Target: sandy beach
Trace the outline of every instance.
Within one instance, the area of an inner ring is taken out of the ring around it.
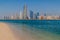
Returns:
[[[17,40],[9,27],[10,26],[4,23],[0,23],[0,40]]]
[[[0,40],[33,40],[30,36],[29,34],[23,33],[22,32],[17,30],[13,27],[10,26],[12,25],[8,25],[10,24],[0,22]]]

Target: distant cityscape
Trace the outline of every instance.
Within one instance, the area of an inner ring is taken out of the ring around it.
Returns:
[[[22,13],[20,12],[20,15],[16,14],[15,16],[12,15],[12,16],[5,16],[3,17],[4,20],[60,20],[60,16],[49,16],[45,14],[44,15],[40,15],[40,13],[39,12],[35,13],[31,9],[28,14],[28,11],[27,11],[27,5],[25,4],[23,8],[23,12]],[[29,15],[28,15],[29,14]]]

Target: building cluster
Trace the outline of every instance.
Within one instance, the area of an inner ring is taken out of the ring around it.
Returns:
[[[35,13],[31,10],[30,10],[28,14],[27,5],[25,4],[23,8],[23,12],[21,13],[20,11],[20,15],[16,14],[15,16],[4,16],[4,20],[10,20],[8,19],[13,20],[59,20],[60,18],[60,16],[47,16],[46,14],[44,15],[40,15],[40,13],[39,12]]]

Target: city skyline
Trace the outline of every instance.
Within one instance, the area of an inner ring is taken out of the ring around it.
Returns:
[[[20,12],[23,12],[23,7],[25,3],[26,3],[28,7],[28,11],[32,10],[32,11],[36,13],[37,12],[41,13],[39,14],[42,15],[40,14],[44,15],[44,13],[47,13],[47,15],[60,15],[60,1],[58,0],[0,0],[0,19],[2,15],[3,16],[8,16],[6,15],[10,16],[8,15],[13,15],[17,13],[20,14]]]
[[[50,16],[45,13],[44,15],[40,15],[40,13],[39,12],[35,13],[31,10],[29,11],[29,13],[27,13],[27,10],[28,8],[26,4],[25,3],[23,8],[23,12],[20,12],[20,15],[17,13],[11,16],[5,16],[3,17],[3,20],[60,20],[60,16],[57,16],[55,15],[55,16]],[[28,14],[29,14],[29,15]]]

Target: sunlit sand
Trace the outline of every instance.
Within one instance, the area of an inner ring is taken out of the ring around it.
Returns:
[[[0,23],[0,40],[16,40],[16,39],[13,34],[9,27],[10,26],[4,23]]]
[[[30,37],[28,37],[30,36],[21,32],[19,32],[13,28],[12,29],[11,25],[8,25],[10,24],[0,22],[0,40],[34,40]]]

